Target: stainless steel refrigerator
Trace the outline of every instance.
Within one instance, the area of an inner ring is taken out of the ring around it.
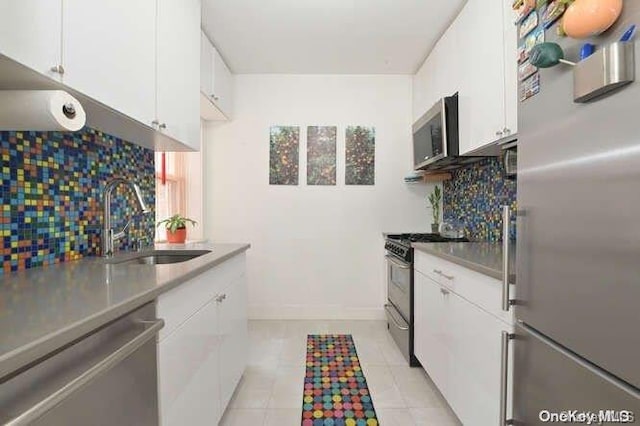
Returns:
[[[586,103],[574,103],[574,67],[560,64],[540,71],[540,93],[519,104],[517,258],[515,309],[518,324],[510,346],[513,352],[513,418],[515,424],[545,424],[555,414],[578,423],[582,412],[611,419],[640,421],[640,80],[602,98]],[[631,24],[640,24],[640,0],[625,0],[622,14],[615,26],[601,36],[586,40],[558,38],[554,27],[546,32],[547,41],[557,41],[564,49],[567,60],[577,60],[581,44],[591,40],[598,48],[618,40]],[[640,39],[631,49],[635,54],[635,76],[640,68]]]

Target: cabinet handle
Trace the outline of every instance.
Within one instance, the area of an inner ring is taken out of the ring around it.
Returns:
[[[513,420],[507,419],[507,407],[508,369],[509,347],[509,341],[515,338],[515,334],[511,334],[505,331],[502,331],[501,338],[501,362],[500,393],[500,426],[504,426],[513,424]]]
[[[158,127],[160,123],[159,122],[157,119],[155,119],[151,122],[153,129],[154,127],[154,129]]]
[[[511,131],[510,129],[505,127],[503,130],[504,135],[508,135],[512,132]]]
[[[167,124],[165,123],[161,123],[160,125],[159,123],[159,128],[163,130],[167,128]]]
[[[496,136],[501,136],[503,135],[503,131],[496,131]]]
[[[212,94],[211,97],[214,101],[218,101],[219,99],[219,97],[214,94]]]
[[[50,68],[51,72],[61,74],[59,75],[64,75],[65,71],[63,65],[57,65]]]
[[[447,275],[443,273],[440,274],[440,275],[449,280],[453,280],[455,277],[451,275]]]
[[[221,294],[223,295],[218,295],[215,299],[215,301],[219,303],[223,302],[226,298],[227,297],[226,294]]]
[[[433,272],[438,275],[442,275],[442,271],[437,269],[433,269]]]
[[[503,245],[502,249],[503,253],[502,264],[502,311],[509,311],[512,302],[510,299],[509,266],[510,259],[509,246],[510,224],[511,214],[510,207],[505,205],[503,208]]]
[[[445,294],[445,296],[450,294],[450,291],[441,287],[440,290],[440,291],[444,296]]]

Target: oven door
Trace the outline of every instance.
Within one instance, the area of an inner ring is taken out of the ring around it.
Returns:
[[[411,278],[412,268],[411,264],[403,261],[392,255],[386,255],[387,265],[387,297],[389,301],[397,310],[407,323],[410,323],[411,303]]]

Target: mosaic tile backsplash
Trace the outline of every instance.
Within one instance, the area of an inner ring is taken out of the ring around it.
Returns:
[[[502,240],[502,205],[511,205],[512,214],[511,239],[515,240],[516,235],[515,222],[517,181],[503,178],[503,166],[500,158],[492,157],[452,172],[452,179],[444,182],[443,187],[443,217],[445,221],[461,222],[465,227],[467,236],[470,240],[496,242]]]
[[[0,194],[2,205],[0,220],[0,235],[3,241],[0,275],[13,271],[78,259],[83,257],[100,255],[103,218],[102,191],[106,182],[113,177],[123,177],[139,184],[146,203],[151,209],[155,204],[154,152],[150,150],[86,127],[81,132],[26,132],[0,131],[0,155],[2,159]],[[128,248],[134,239],[144,238],[151,243],[154,233],[154,214],[137,215],[132,192],[126,186],[116,189],[112,205],[112,225],[119,230],[133,217],[126,238],[119,242],[118,249]]]

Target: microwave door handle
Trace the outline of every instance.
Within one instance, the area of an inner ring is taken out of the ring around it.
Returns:
[[[447,128],[447,122],[446,105],[446,101],[443,97],[440,102],[441,125],[442,127],[441,134],[442,132],[442,156],[443,158],[448,156],[448,151]]]

